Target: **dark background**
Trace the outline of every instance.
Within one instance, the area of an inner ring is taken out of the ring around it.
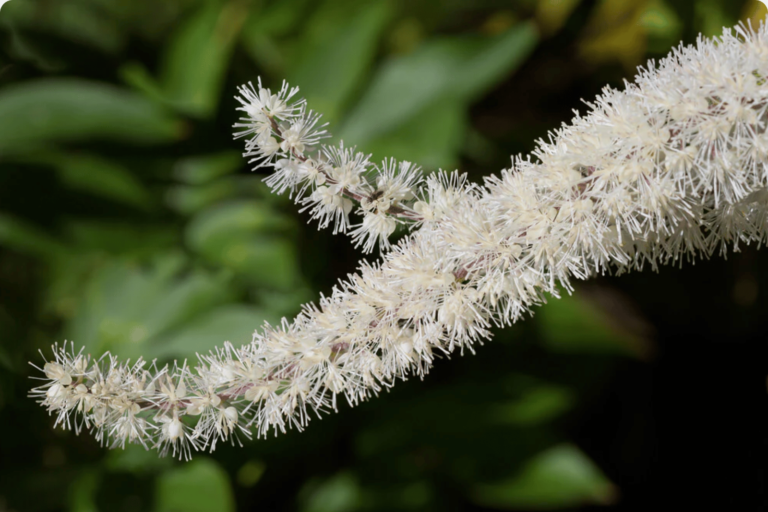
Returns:
[[[0,511],[291,510],[306,512],[376,510],[767,510],[766,334],[768,330],[768,252],[752,246],[704,261],[580,283],[574,296],[551,301],[523,323],[497,332],[476,354],[439,361],[425,380],[411,379],[354,409],[347,407],[299,432],[197,455],[190,464],[162,458],[137,447],[109,452],[87,435],[52,429],[53,420],[27,396],[35,370],[54,341],[72,340],[95,355],[110,350],[124,357],[191,358],[227,340],[243,344],[263,321],[289,317],[354,269],[360,256],[345,237],[317,231],[287,198],[271,196],[240,156],[242,142],[232,140],[236,86],[259,76],[273,88],[287,77],[331,123],[331,132],[365,151],[420,162],[428,171],[459,168],[476,181],[509,165],[509,155],[526,152],[608,84],[620,88],[648,58],[660,58],[680,42],[692,43],[700,31],[709,37],[741,20],[765,18],[766,8],[757,1],[605,0],[492,1],[210,0],[12,0],[0,9]]]

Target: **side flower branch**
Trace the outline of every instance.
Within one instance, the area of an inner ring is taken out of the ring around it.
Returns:
[[[258,168],[268,166],[275,170],[265,181],[275,192],[281,194],[287,190],[318,222],[322,229],[333,223],[334,233],[350,231],[356,246],[363,245],[364,252],[371,252],[378,241],[381,248],[388,249],[390,236],[398,223],[416,224],[423,218],[418,210],[423,203],[417,196],[421,193],[422,175],[421,169],[409,162],[397,162],[393,159],[386,159],[379,165],[371,164],[369,156],[341,144],[337,147],[319,146],[320,141],[329,136],[324,125],[319,125],[320,115],[306,109],[306,102],[302,99],[292,101],[299,88],[290,88],[285,82],[277,95],[262,87],[259,78],[257,90],[251,83],[239,88],[239,110],[246,114],[234,127],[240,130],[235,137],[247,137],[245,157]],[[362,218],[362,223],[350,225],[349,214],[356,203],[359,207],[357,212]]]
[[[237,348],[228,343],[199,359],[193,369],[185,364],[161,368],[139,361],[131,365],[107,354],[96,361],[67,345],[54,348],[54,359],[45,364],[43,382],[31,392],[64,427],[91,430],[101,442],[117,447],[131,441],[188,458],[193,449],[214,449],[219,442],[304,428],[312,418],[335,409],[341,396],[353,405],[413,374],[424,377],[437,357],[469,349],[490,336],[489,327],[512,324],[562,287],[571,292],[571,279],[680,262],[745,244],[766,243],[768,202],[768,31],[764,24],[756,31],[740,25],[715,41],[700,39],[695,47],[679,47],[656,66],[652,61],[623,92],[606,88],[586,116],[578,116],[539,144],[531,157],[513,159],[511,167],[477,187],[458,174],[441,172],[422,180],[418,167],[388,159],[378,166],[349,148],[320,146],[325,127],[285,83],[276,95],[260,85],[240,88],[243,118],[237,126],[246,141],[246,153],[256,165],[272,165],[276,171],[266,179],[276,192],[288,191],[325,226],[333,222],[336,231],[351,231],[356,243],[371,251],[377,241],[385,249],[395,222],[410,223],[413,231],[375,263],[361,263],[358,273],[339,283],[330,295],[306,306],[294,320],[257,330],[250,345]],[[356,202],[363,221],[352,225],[347,217]]]

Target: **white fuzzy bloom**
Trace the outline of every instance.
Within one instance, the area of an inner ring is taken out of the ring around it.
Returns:
[[[323,125],[318,128],[317,126],[321,116],[311,111],[297,118],[292,120],[288,128],[282,132],[282,142],[279,147],[285,152],[292,155],[297,158],[305,152],[305,150],[314,146],[327,135]]]
[[[284,158],[277,161],[274,165],[275,172],[264,180],[276,193],[282,193],[286,190],[293,190],[303,179],[303,173],[300,171],[302,164],[295,160]]]
[[[277,94],[273,94],[270,90],[263,87],[259,77],[257,89],[250,81],[246,86],[240,86],[239,91],[241,96],[237,97],[242,106],[236,109],[245,112],[249,118],[255,121],[266,121],[271,117],[282,119],[299,117],[303,111],[302,107],[305,101],[301,100],[291,103],[291,98],[299,92],[298,87],[289,88],[288,84],[284,81],[280,90]]]
[[[305,161],[283,153],[274,189],[312,186],[306,205],[321,224],[345,231],[353,199],[360,203],[364,221],[353,230],[355,240],[370,249],[376,237],[383,246],[393,227],[392,210],[417,228],[375,263],[363,262],[358,271],[314,304],[307,304],[294,320],[256,330],[251,344],[238,348],[227,344],[200,358],[194,370],[184,364],[158,369],[141,361],[129,366],[108,354],[97,360],[54,346],[54,359],[40,369],[45,383],[31,391],[62,426],[93,429],[97,438],[114,446],[134,441],[188,458],[191,449],[215,449],[216,442],[253,431],[258,436],[306,427],[312,416],[334,410],[340,395],[353,405],[410,374],[426,375],[437,352],[462,351],[489,337],[490,324],[509,325],[563,286],[570,291],[572,278],[585,279],[602,272],[622,272],[706,255],[745,243],[768,243],[768,31],[764,23],[757,32],[740,26],[715,41],[700,39],[695,47],[678,48],[656,66],[652,62],[623,92],[607,88],[591,105],[591,111],[541,141],[531,157],[513,159],[511,167],[477,187],[458,174],[437,173],[422,186],[409,164],[384,163],[375,182],[364,181],[367,158],[344,148],[328,149]],[[259,115],[292,118],[288,90],[275,96],[245,91],[257,109],[246,110],[256,127]],[[300,145],[289,141],[291,152]]]
[[[51,380],[56,382],[61,385],[66,386],[70,385],[72,381],[71,375],[67,371],[61,364],[51,362],[47,362],[44,367],[44,372],[47,378]]]
[[[379,211],[372,213],[366,213],[361,224],[351,231],[353,241],[356,247],[363,244],[363,251],[367,253],[372,251],[377,242],[384,249],[389,249],[390,246],[388,238],[394,231],[396,227],[396,223],[395,219],[385,213]]]
[[[260,80],[258,90],[250,84],[239,89],[240,94],[236,99],[243,105],[239,109],[247,115],[234,125],[238,130],[235,137],[247,137],[244,155],[255,168],[271,166],[275,171],[263,179],[274,192],[280,194],[286,191],[318,220],[320,228],[326,228],[333,221],[334,233],[347,231],[350,226],[349,215],[356,202],[362,207],[358,213],[364,216],[373,209],[377,215],[375,222],[370,218],[356,225],[358,229],[351,233],[357,244],[365,238],[364,251],[371,252],[377,240],[382,249],[390,247],[388,237],[394,229],[378,229],[385,226],[393,226],[399,221],[416,228],[422,217],[411,207],[420,191],[422,180],[421,168],[408,162],[397,163],[394,159],[385,160],[381,167],[371,164],[368,156],[343,146],[343,142],[336,146],[319,146],[320,141],[329,136],[320,121],[320,115],[306,110],[304,100],[288,103],[299,89],[289,89],[286,83],[277,95],[262,86]],[[377,228],[375,232],[364,231],[368,225]]]
[[[352,201],[340,194],[338,187],[328,186],[323,185],[317,187],[313,193],[307,198],[302,200],[302,204],[308,205],[301,212],[309,208],[312,219],[319,219],[319,225],[322,229],[327,226],[333,221],[334,227],[334,234],[346,231],[349,221],[348,217],[353,205]]]

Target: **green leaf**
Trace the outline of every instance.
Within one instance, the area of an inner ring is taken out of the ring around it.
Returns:
[[[615,324],[610,316],[580,294],[570,295],[564,294],[561,299],[553,300],[537,311],[537,325],[543,342],[550,349],[557,352],[586,352],[641,356],[647,355],[646,341]]]
[[[53,34],[69,41],[89,46],[108,53],[114,54],[121,50],[125,43],[126,36],[114,19],[104,14],[102,10],[94,7],[86,2],[74,0],[66,2],[45,3],[32,1],[10,2],[2,8],[2,16],[17,28],[32,29],[37,32],[44,32],[48,34]]]
[[[90,469],[82,469],[77,475],[70,487],[69,492],[69,512],[98,512],[98,508],[96,504],[96,496],[101,479],[98,471]]]
[[[111,350],[123,357],[136,357],[145,353],[158,339],[168,337],[173,329],[182,328],[195,318],[215,307],[232,300],[231,292],[228,287],[229,277],[225,274],[217,276],[198,270],[188,270],[182,274],[184,268],[179,266],[177,256],[170,254],[163,258],[159,258],[147,268],[139,267],[129,260],[109,260],[78,285],[79,300],[72,301],[74,309],[72,318],[65,327],[68,338],[96,353]]]
[[[249,487],[253,487],[261,478],[266,470],[266,465],[263,461],[256,459],[247,462],[241,466],[236,475],[236,480],[240,486],[248,488]]]
[[[426,43],[410,55],[396,58],[383,65],[372,80],[372,84],[342,127],[339,137],[361,145],[374,137],[395,129],[409,119],[419,116],[422,110],[429,105],[452,98],[466,104],[519,66],[532,51],[538,38],[536,30],[532,24],[520,24],[497,36],[482,39],[461,37],[447,38]]]
[[[531,459],[517,475],[507,480],[493,483],[477,485],[472,493],[473,502],[482,506],[507,509],[524,509],[549,510],[593,504],[607,505],[616,501],[618,491],[593,462],[576,447],[569,444],[561,444],[545,451]]]
[[[151,75],[147,69],[141,62],[131,61],[120,66],[118,73],[121,78],[125,83],[155,102],[170,104],[171,102],[166,98],[165,93],[155,77]]]
[[[186,184],[169,188],[166,194],[166,202],[174,209],[182,213],[189,215],[240,193],[250,194],[249,187],[243,185],[243,177],[229,177],[225,179],[216,179],[232,174],[243,166],[243,160],[240,152],[229,151],[215,154],[192,157],[179,160],[174,167],[174,177]]]
[[[75,154],[56,153],[42,157],[57,170],[60,179],[69,187],[96,195],[132,206],[142,210],[149,210],[152,205],[152,198],[142,184],[126,169],[114,161],[88,154]]]
[[[206,354],[227,340],[237,347],[251,343],[253,332],[267,321],[274,325],[281,319],[268,310],[245,305],[224,305],[199,316],[162,339],[156,341],[146,348],[145,358],[156,358],[160,359],[175,358],[192,358],[197,353]]]
[[[241,34],[242,45],[248,54],[266,74],[281,78],[286,75],[285,66],[287,44],[275,39],[296,30],[297,26],[305,17],[308,10],[314,2],[310,0],[282,0],[278,2],[271,2],[262,8],[256,8],[252,9]]]
[[[454,78],[460,59],[456,56],[457,48],[462,45],[455,40],[429,42],[412,54],[394,59],[382,65],[371,81],[371,85],[344,123],[337,135],[341,139],[360,144],[378,135],[388,132],[413,117],[429,104],[445,96],[449,90],[448,81]]]
[[[276,289],[260,288],[254,290],[254,294],[260,304],[265,304],[274,315],[278,317],[294,317],[300,310],[302,304],[315,300],[316,291],[307,286],[296,286],[280,290]]]
[[[449,83],[450,93],[457,96],[472,101],[483,95],[486,91],[520,67],[533,51],[538,41],[538,32],[533,23],[522,23],[487,41],[479,41],[473,46],[467,43],[468,54],[457,70],[456,74]]]
[[[294,245],[288,241],[275,236],[264,236],[268,233],[285,232],[293,227],[292,220],[274,211],[264,202],[244,200],[219,204],[200,212],[194,216],[187,228],[185,238],[190,247],[213,262],[223,265],[247,277],[256,284],[271,286],[284,289],[294,285],[299,272],[297,258]]]
[[[246,39],[255,33],[268,33],[272,35],[284,35],[296,29],[298,24],[303,20],[312,3],[312,0],[282,0],[278,2],[272,2],[260,9],[256,8],[252,9],[245,27],[243,30],[243,35]]]
[[[403,124],[397,130],[374,138],[362,144],[365,152],[373,155],[374,162],[395,154],[402,160],[417,162],[426,169],[453,168],[457,164],[467,121],[466,108],[464,104],[456,100],[448,99],[431,105]]]
[[[233,200],[217,204],[196,215],[191,221],[186,230],[186,239],[190,246],[203,252],[208,251],[228,240],[251,234],[275,232],[280,232],[293,227],[293,220],[276,212],[265,203],[251,200]]]
[[[648,50],[652,52],[665,53],[680,40],[681,32],[683,28],[683,24],[674,10],[662,0],[651,0],[646,6],[638,21],[641,26],[647,30],[648,42]]]
[[[323,38],[308,45],[306,41],[299,47],[308,49],[299,62],[288,75],[290,83],[300,86],[302,95],[313,109],[322,113],[325,119],[331,122],[336,120],[346,103],[359,86],[374,58],[378,40],[393,14],[391,4],[382,0],[378,0],[360,5],[357,11],[351,16],[347,15],[331,30],[324,31]],[[317,26],[313,18],[309,23],[310,27]]]
[[[235,510],[235,502],[228,476],[218,463],[210,459],[200,457],[192,461],[174,468],[159,475],[156,484],[156,499],[155,508],[156,512],[230,512]]]
[[[104,464],[107,469],[114,472],[129,472],[137,474],[145,473],[149,471],[166,470],[174,464],[171,458],[158,457],[157,451],[144,449],[146,448],[138,444],[128,444],[122,449],[117,449],[109,450],[105,455],[105,459]]]
[[[28,223],[8,215],[0,213],[0,244],[23,253],[44,257],[49,257],[61,253],[66,252],[66,247],[54,238]]]
[[[149,255],[171,247],[177,242],[177,234],[172,227],[159,224],[147,225],[125,222],[116,222],[93,220],[79,220],[77,221],[68,221],[64,227],[72,245],[80,251],[102,251],[115,254],[139,256],[140,255]]]
[[[181,110],[190,114],[202,117],[208,117],[215,111],[235,41],[248,14],[248,2],[244,0],[231,0],[227,2],[205,2],[176,32],[164,56],[160,82],[167,98]]]
[[[506,424],[521,425],[537,425],[550,421],[571,409],[575,403],[575,396],[566,388],[559,386],[544,384],[540,384],[528,389],[526,389],[518,399],[502,405],[490,408],[489,414],[492,419]]]
[[[223,265],[247,278],[253,284],[281,289],[290,289],[296,285],[299,272],[296,250],[294,244],[288,241],[277,238],[260,236],[245,239],[233,238],[223,240],[218,244],[207,244],[201,252],[212,261]]]
[[[304,504],[298,509],[302,512],[343,512],[359,510],[361,503],[361,489],[354,475],[347,473],[340,473],[322,482],[311,482],[300,491],[300,500]]]
[[[39,70],[45,73],[59,73],[67,66],[60,57],[56,56],[49,46],[37,38],[33,37],[21,30],[18,30],[13,23],[9,23],[5,26],[7,33],[7,45],[5,49],[8,61],[27,62],[35,67]],[[17,5],[21,4],[17,2],[10,5]],[[5,20],[5,18],[0,18],[0,20]],[[5,58],[3,64],[5,66]]]
[[[47,143],[94,139],[123,141],[135,143],[160,143],[180,138],[182,125],[158,106],[131,92],[105,84],[77,79],[48,78],[22,83],[7,87],[0,92],[0,119],[12,119],[13,123],[0,124],[0,153],[15,153]]]
[[[242,155],[239,151],[228,151],[209,155],[204,155],[186,158],[179,160],[174,167],[174,177],[185,183],[196,185],[208,183],[216,178],[233,173],[244,166]]]
[[[725,3],[714,0],[702,0],[695,3],[695,13],[697,21],[697,25],[704,37],[713,37],[721,34],[724,27],[730,27],[736,24],[738,20],[732,16],[728,9],[725,8]]]
[[[131,171],[120,165],[113,159],[107,159],[90,153],[71,153],[60,151],[51,150],[15,156],[16,160],[27,163],[49,166],[56,170],[60,181],[70,188],[106,198],[132,206],[142,210],[150,210],[153,205],[153,199],[139,180],[134,177]]]
[[[189,186],[183,185],[169,188],[166,193],[166,201],[169,206],[178,212],[189,215],[234,196],[239,191],[236,180],[220,180],[205,185],[197,186]]]

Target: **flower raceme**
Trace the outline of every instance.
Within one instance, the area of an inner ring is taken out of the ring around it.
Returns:
[[[417,165],[388,159],[377,165],[350,147],[320,145],[327,134],[319,119],[286,83],[278,92],[250,84],[238,90],[243,118],[235,125],[251,163],[274,168],[266,180],[276,193],[287,192],[324,227],[333,224],[335,232],[347,232],[368,252],[378,244],[385,252],[378,263],[362,263],[358,271],[291,320],[255,331],[252,343],[238,348],[228,343],[199,358],[194,368],[185,363],[159,368],[140,360],[130,365],[107,353],[96,360],[67,344],[54,347],[54,360],[45,363],[43,383],[31,392],[64,427],[92,430],[98,440],[115,448],[130,442],[188,458],[192,450],[214,449],[219,442],[304,428],[312,417],[335,409],[342,395],[352,406],[413,373],[423,378],[437,356],[470,349],[490,335],[489,327],[511,324],[562,287],[571,292],[571,279],[674,263],[755,242],[766,243],[768,202],[768,30],[763,23],[757,31],[741,25],[713,41],[700,38],[695,46],[678,48],[657,64],[652,62],[622,91],[606,88],[590,106],[590,112],[555,131],[527,158],[514,158],[510,168],[476,186],[457,173],[440,172],[424,179]],[[409,224],[411,233],[391,248],[388,238],[398,224]]]
[[[341,144],[337,147],[318,146],[319,141],[329,136],[324,125],[318,125],[321,116],[307,109],[304,99],[292,100],[299,88],[290,88],[285,82],[277,94],[263,88],[259,78],[258,89],[250,83],[239,88],[239,109],[246,115],[234,126],[238,130],[236,137],[247,137],[245,155],[256,168],[270,166],[275,170],[265,181],[277,194],[287,191],[325,228],[333,221],[334,233],[350,231],[356,246],[363,245],[364,252],[371,252],[377,243],[384,249],[390,248],[389,237],[395,229],[398,222],[414,225],[422,218],[416,209],[421,202],[417,198],[423,181],[421,169],[409,162],[397,162],[393,159],[384,160],[380,165],[372,164],[367,156]],[[357,225],[350,225],[349,214],[356,202],[363,221]]]

